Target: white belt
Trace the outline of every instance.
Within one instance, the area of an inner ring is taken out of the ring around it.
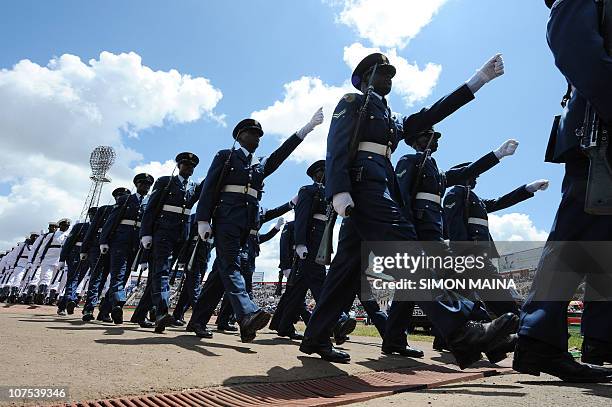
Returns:
[[[76,241],[75,246],[82,246],[82,242],[77,242]]]
[[[313,215],[313,219],[321,220],[323,221],[327,221],[328,219],[326,215],[318,213],[316,213]]]
[[[483,226],[488,227],[488,222],[486,219],[471,217],[469,218],[468,219],[468,223],[479,225]]]
[[[360,142],[358,148],[359,151],[364,151],[373,153],[384,156],[390,159],[392,152],[390,146],[380,144],[371,142]]]
[[[120,224],[132,226],[140,227],[141,223],[134,220],[131,220],[125,219],[120,221]]]
[[[169,205],[163,205],[162,209],[165,211],[170,212],[187,215],[190,215],[191,210],[192,209],[175,206]]]
[[[251,231],[250,229],[250,235],[258,235],[258,230],[256,230],[252,229]]]
[[[434,202],[438,204],[439,206],[441,203],[441,198],[439,195],[428,193],[422,192],[420,192],[416,194],[416,199],[421,200],[426,200]]]
[[[258,198],[259,191],[255,189],[246,186],[236,185],[226,185],[222,188],[222,192],[227,192],[238,193],[247,194],[255,198]]]
[[[100,233],[101,233],[102,229],[103,228],[99,228],[97,232]]]

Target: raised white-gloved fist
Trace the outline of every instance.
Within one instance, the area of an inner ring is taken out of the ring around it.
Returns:
[[[290,272],[291,274],[291,269],[284,269],[286,270],[282,270],[282,272],[285,278],[289,278]]]
[[[335,211],[342,217],[346,217],[346,211],[348,207],[354,207],[355,205],[349,192],[341,192],[333,196],[332,204]]]
[[[526,190],[531,193],[534,193],[540,190],[542,190],[542,191],[547,189],[549,185],[549,181],[544,179],[540,179],[526,185]]]
[[[294,207],[297,205],[298,199],[298,195],[296,195],[291,199],[290,203],[291,201],[291,206]]]
[[[503,55],[498,53],[489,60],[468,80],[467,84],[470,89],[472,93],[476,93],[482,86],[488,82],[504,74],[504,64],[502,56]]]
[[[212,235],[212,229],[209,222],[203,221],[198,221],[198,233],[201,239],[205,241]]]
[[[101,244],[100,246],[100,250],[101,254],[105,254],[107,253],[109,249],[109,245],[107,244]]]
[[[315,127],[319,125],[324,121],[323,109],[321,106],[315,113],[307,124],[299,130],[296,134],[300,139],[304,139],[306,135],[312,131]]]
[[[505,141],[498,149],[494,151],[495,156],[499,159],[500,159],[506,156],[513,155],[518,147],[519,143],[517,140],[513,139],[508,139],[510,140]]]
[[[59,261],[58,264],[58,269],[62,269],[61,268],[65,267],[65,261]]]
[[[300,259],[304,259],[307,257],[308,253],[308,251],[306,245],[301,244],[296,247],[296,249],[295,249],[297,254]]]
[[[277,221],[275,228],[278,230],[280,230],[283,225],[284,225],[285,221],[283,217],[280,217]]]
[[[80,253],[80,260],[83,261],[87,259],[88,258],[88,254],[86,253]]]
[[[151,248],[152,244],[152,236],[143,236],[141,239],[141,243],[143,247],[143,248],[147,249]]]

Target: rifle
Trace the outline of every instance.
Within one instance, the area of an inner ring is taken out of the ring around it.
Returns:
[[[189,246],[192,240],[188,239],[187,239],[182,246],[177,257],[176,263],[172,269],[172,274],[169,281],[169,285],[174,285],[178,271],[178,265],[183,256],[183,255]],[[187,265],[185,263],[185,267],[183,271],[183,275],[186,271],[186,267]],[[196,243],[196,249],[197,247],[197,241]]]
[[[411,202],[415,201],[418,190],[421,183],[423,173],[427,160],[431,154],[431,144],[435,136],[435,132],[432,132],[423,155],[423,158],[418,167],[416,178],[411,191]]]
[[[338,214],[334,211],[332,202],[327,207],[327,220],[325,228],[315,261],[318,265],[329,265],[331,262],[331,256],[333,252],[333,231],[337,218]],[[360,134],[363,121],[367,113],[367,109],[373,90],[372,81],[376,72],[378,64],[375,64],[372,73],[369,77],[365,100],[359,111],[358,117],[351,140],[350,139],[348,154],[348,165],[350,166],[354,160],[357,154],[360,140]],[[347,207],[345,211],[346,217],[350,216],[353,208]]]
[[[587,101],[585,109],[585,115],[583,125],[577,132],[582,150],[589,159],[589,170],[585,200],[585,212],[594,215],[612,215],[612,168],[608,159],[609,137],[609,127],[603,123],[591,104]],[[597,0],[597,4],[600,18],[600,32],[604,40],[604,47],[608,55],[612,55],[612,0]]]
[[[279,270],[279,274],[277,286],[274,294],[276,296],[278,296],[282,295],[282,287],[283,273],[283,269]]]
[[[215,211],[217,203],[219,200],[221,192],[223,185],[223,180],[227,174],[228,169],[230,165],[230,161],[233,154],[235,150],[235,145],[237,140],[235,139],[231,149],[225,161],[218,179],[213,192],[213,202],[214,206],[213,213]]]

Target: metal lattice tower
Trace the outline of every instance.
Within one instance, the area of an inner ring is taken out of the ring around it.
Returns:
[[[79,219],[84,220],[90,207],[98,207],[103,185],[112,181],[107,175],[108,171],[114,163],[116,155],[114,149],[109,146],[97,146],[92,152],[89,160],[92,171],[90,178],[92,181],[88,194],[84,203]]]

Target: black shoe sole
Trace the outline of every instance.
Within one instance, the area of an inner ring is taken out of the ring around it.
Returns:
[[[82,320],[85,322],[89,322],[94,320],[94,318],[93,314],[85,314],[82,316]]]
[[[520,373],[527,374],[535,376],[540,376],[541,373],[545,373],[559,378],[564,382],[571,383],[607,383],[612,382],[612,376],[596,377],[598,378],[590,377],[575,377],[558,375],[553,372],[542,369],[538,365],[534,364],[526,363],[518,363],[514,360],[512,367],[512,369]]]

